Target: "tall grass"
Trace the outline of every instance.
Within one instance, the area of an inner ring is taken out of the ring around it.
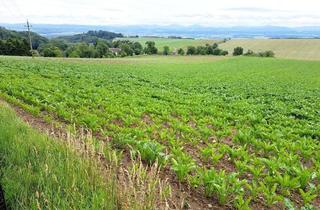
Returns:
[[[134,209],[169,209],[168,201],[171,191],[166,181],[162,181],[159,177],[159,169],[156,164],[147,169],[138,159],[125,167],[120,163],[120,155],[111,149],[108,145],[95,141],[89,133],[85,135],[68,135],[64,141],[57,141],[32,129],[19,119],[11,109],[0,101],[0,184],[4,187],[6,202],[9,209]]]
[[[100,173],[99,167],[96,162],[89,158],[81,158],[75,151],[65,144],[50,139],[46,136],[38,133],[30,128],[20,121],[10,109],[4,105],[0,103],[0,154],[1,174],[0,181],[3,186],[8,207],[11,209],[117,209],[117,201],[115,193],[115,180],[110,180],[106,181]]]

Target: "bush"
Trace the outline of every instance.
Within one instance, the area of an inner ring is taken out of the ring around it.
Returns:
[[[256,54],[251,50],[249,50],[243,55],[248,56],[254,56]]]
[[[194,46],[188,46],[187,51],[187,55],[195,55],[197,50]]]
[[[275,55],[276,54],[272,51],[266,51],[258,54],[260,55],[258,56],[263,57],[274,57]]]
[[[184,49],[180,48],[179,50],[178,48],[178,54],[181,55],[185,55],[185,53]]]
[[[196,49],[196,54],[201,55],[207,55],[207,48],[204,46],[198,46]]]
[[[42,55],[45,57],[62,57],[63,55],[62,51],[57,47],[53,46],[48,46],[42,49]]]
[[[213,50],[213,55],[221,55],[222,51],[221,49],[217,48]]]
[[[233,56],[238,56],[243,55],[243,48],[241,47],[237,47],[235,48],[234,49]]]
[[[215,43],[212,45],[213,49],[219,48],[218,47],[218,45],[219,44]]]
[[[275,55],[275,53],[274,52],[269,50],[270,51],[267,51],[256,53],[251,50],[249,50],[243,55],[248,56],[263,57],[274,57]]]
[[[157,54],[158,50],[155,46],[155,42],[151,41],[147,41],[146,44],[147,45],[145,49],[144,50],[145,53],[150,55],[155,54]]]
[[[170,50],[169,46],[164,46],[163,53],[163,55],[169,55],[170,51]]]
[[[220,55],[225,56],[229,54],[229,52],[225,50],[224,50],[222,51],[221,51]]]
[[[134,42],[133,45],[134,54],[137,55],[138,55],[142,54],[143,50],[143,49],[142,45],[138,42]]]

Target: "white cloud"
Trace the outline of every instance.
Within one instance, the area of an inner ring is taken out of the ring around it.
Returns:
[[[176,24],[189,25],[194,24],[214,26],[239,25],[272,25],[295,26],[320,25],[320,16],[318,11],[320,7],[318,0],[270,0],[266,1],[248,0],[238,1],[240,0],[199,0],[195,1],[189,0],[89,0],[57,0],[53,1],[45,0],[0,0],[0,22],[12,23],[23,22],[28,18],[32,23],[51,23],[90,24],[113,25],[154,24],[166,25],[167,24]]]

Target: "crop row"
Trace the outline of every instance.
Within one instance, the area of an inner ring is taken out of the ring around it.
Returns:
[[[213,198],[222,205],[231,205],[239,209],[255,208],[257,206],[295,206],[309,208],[319,205],[320,183],[320,81],[319,62],[312,62],[277,60],[266,60],[254,58],[239,58],[209,63],[175,64],[96,64],[74,63],[40,60],[21,60],[14,58],[0,58],[0,92],[8,98],[18,99],[38,112],[48,113],[69,123],[88,127],[104,138],[111,139],[115,148],[124,148],[130,146],[132,155],[139,153],[148,164],[158,160],[164,167],[170,168],[180,182],[203,191],[204,195]]]

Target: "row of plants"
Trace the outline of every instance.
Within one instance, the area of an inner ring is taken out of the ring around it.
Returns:
[[[273,207],[290,206],[310,208],[317,205],[319,198],[320,164],[319,143],[320,120],[318,111],[320,107],[318,62],[288,61],[251,58],[237,58],[212,63],[178,64],[112,64],[108,65],[89,63],[73,63],[39,60],[30,61],[16,58],[0,58],[0,91],[8,97],[18,99],[23,103],[50,114],[72,124],[87,126],[106,139],[111,139],[115,148],[129,150],[133,156],[139,153],[147,165],[157,161],[164,167],[169,168],[180,182],[203,191],[205,196],[212,198],[223,206],[233,206],[240,209],[263,207]],[[299,71],[303,67],[305,71]]]

